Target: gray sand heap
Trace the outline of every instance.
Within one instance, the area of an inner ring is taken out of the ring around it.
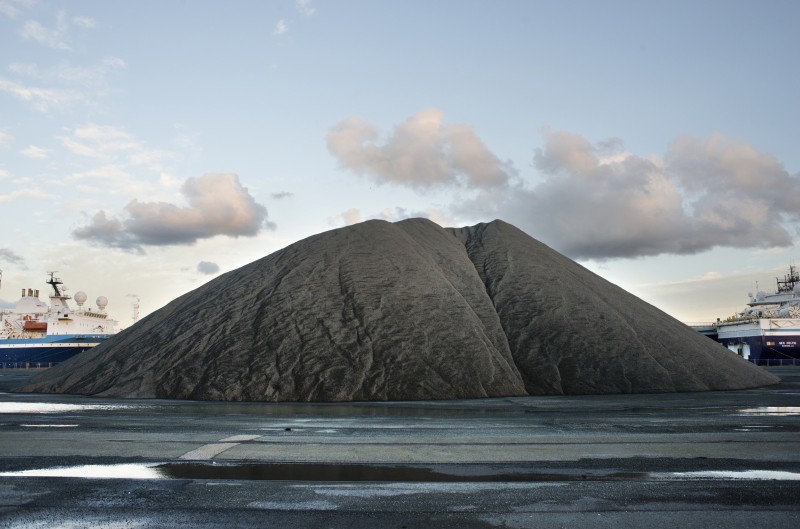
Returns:
[[[313,236],[222,276],[181,297],[98,346],[40,374],[19,391],[59,392],[121,397],[251,401],[348,401],[446,399],[553,394],[592,394],[743,389],[778,382],[776,378],[643,301],[608,282],[502,220],[461,229],[446,229],[421,218],[395,223],[371,221]]]

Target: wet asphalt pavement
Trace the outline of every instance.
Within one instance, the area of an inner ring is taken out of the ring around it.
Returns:
[[[307,404],[222,403],[146,400],[120,400],[5,393],[32,373],[0,369],[0,527],[181,527],[522,528],[579,527],[705,527],[800,527],[800,368],[770,369],[784,381],[779,385],[746,391],[652,395],[537,397],[416,403]]]

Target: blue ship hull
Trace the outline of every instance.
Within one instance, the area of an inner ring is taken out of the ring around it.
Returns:
[[[800,334],[796,335],[768,336],[759,335],[751,336],[745,336],[734,338],[723,338],[719,339],[720,343],[732,350],[737,348],[741,344],[748,344],[749,354],[748,359],[752,361],[769,360],[781,360],[800,359]]]
[[[26,367],[47,367],[64,361],[80,353],[97,345],[112,335],[60,335],[36,339],[12,339],[0,340],[0,364],[3,368]]]

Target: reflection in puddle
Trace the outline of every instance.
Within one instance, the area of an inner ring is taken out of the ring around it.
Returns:
[[[11,472],[1,472],[0,476],[11,477],[51,477],[74,478],[103,479],[157,479],[164,478],[156,468],[158,464],[131,464],[109,465],[87,465],[71,467],[60,467],[41,469],[34,469]]]
[[[796,481],[800,480],[800,473],[784,471],[758,470],[747,470],[745,471],[702,471],[686,472],[664,473],[656,473],[652,474],[653,477],[665,479],[691,480],[696,479],[742,480],[765,480]]]
[[[78,427],[78,424],[21,424],[20,426],[24,428],[71,428]]]
[[[26,470],[0,473],[0,477],[49,477],[103,479],[188,479],[224,481],[276,481],[404,483],[515,483],[590,481],[655,481],[714,480],[763,480],[800,481],[800,473],[768,470],[724,471],[664,472],[649,473],[643,472],[599,471],[582,473],[572,470],[549,470],[544,472],[529,468],[498,468],[494,465],[463,465],[439,467],[343,464],[286,463],[282,464],[151,463],[145,464],[93,465]]]
[[[135,407],[128,405],[94,404],[69,404],[38,402],[0,402],[0,414],[40,414],[85,411],[108,410],[129,409]]]
[[[800,407],[793,407],[767,407],[747,408],[739,410],[739,414],[744,415],[760,415],[783,416],[791,416],[800,415]]]

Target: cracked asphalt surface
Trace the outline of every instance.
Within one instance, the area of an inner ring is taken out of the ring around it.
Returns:
[[[646,395],[535,397],[458,401],[336,404],[273,404],[101,399],[64,395],[18,394],[5,392],[31,375],[28,371],[0,370],[0,527],[26,528],[39,527],[260,527],[443,528],[659,527],[800,527],[800,368],[772,368],[782,384],[745,391]]]

